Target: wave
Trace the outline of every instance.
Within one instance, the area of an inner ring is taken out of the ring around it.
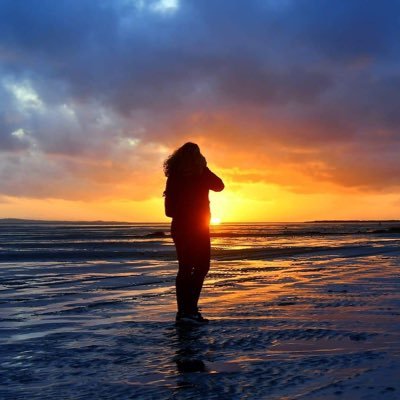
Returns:
[[[106,260],[154,260],[171,261],[176,260],[176,255],[175,250],[172,245],[170,248],[159,250],[137,250],[121,251],[99,250],[77,251],[71,250],[67,251],[63,250],[51,251],[26,251],[6,252],[0,253],[0,262],[32,262],[45,261],[68,262],[66,261],[76,262]],[[339,245],[337,246],[296,246],[245,248],[236,249],[228,248],[212,248],[211,254],[213,259],[220,260],[266,259],[287,257],[310,253],[310,254],[332,252],[340,254],[345,257],[366,254],[381,254],[399,251],[397,246],[378,247],[367,245],[362,246],[358,245]]]
[[[115,260],[144,259],[170,260],[176,258],[174,249],[167,224],[161,225],[150,224],[134,225],[39,225],[19,224],[11,225],[0,225],[0,262],[59,261]],[[237,259],[246,258],[261,259],[266,257],[292,255],[308,252],[326,251],[335,247],[354,245],[358,242],[365,242],[366,235],[370,236],[369,245],[384,235],[390,236],[396,242],[400,229],[399,224],[342,224],[299,224],[224,224],[211,227],[211,236],[216,247],[212,250],[213,257]],[[391,244],[386,240],[385,245]],[[305,238],[316,238],[311,240]]]

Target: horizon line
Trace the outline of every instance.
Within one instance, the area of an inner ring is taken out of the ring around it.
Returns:
[[[110,223],[119,224],[168,224],[172,221],[127,221],[105,220],[73,220],[51,219],[20,218],[9,217],[0,218],[0,223],[12,222],[21,223],[36,223],[34,222],[43,223],[89,223],[96,224],[103,223],[112,224]],[[320,219],[316,220],[288,221],[223,221],[216,225],[210,224],[211,226],[231,224],[249,224],[253,223],[260,224],[278,224],[309,223],[346,223],[369,222],[373,223],[386,222],[400,222],[400,219]]]

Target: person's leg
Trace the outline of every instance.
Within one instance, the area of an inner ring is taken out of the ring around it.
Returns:
[[[192,287],[191,306],[194,313],[198,313],[198,303],[204,281],[210,267],[210,238],[208,230],[197,237],[196,244],[196,258],[192,275]]]
[[[192,280],[193,260],[192,253],[193,251],[190,239],[187,235],[177,233],[173,237],[176,249],[179,267],[176,279],[176,294],[178,313],[183,314],[188,314],[192,312],[192,300],[193,284]]]

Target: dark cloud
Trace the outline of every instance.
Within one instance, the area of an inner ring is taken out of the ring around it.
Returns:
[[[129,168],[140,174],[153,173],[165,155],[165,150],[193,137],[207,146],[225,151],[210,150],[216,162],[225,167],[230,163],[242,168],[249,168],[245,161],[260,153],[258,167],[262,176],[262,166],[285,171],[285,183],[300,191],[301,182],[297,175],[290,183],[290,169],[303,171],[304,176],[320,181],[328,180],[343,186],[377,188],[400,186],[396,177],[400,163],[392,154],[399,149],[399,115],[396,108],[400,95],[399,52],[397,43],[400,5],[399,1],[342,0],[338,1],[272,0],[196,1],[192,0],[171,1],[145,0],[94,1],[90,0],[3,0],[0,5],[0,169],[10,177],[8,185],[2,187],[3,194],[66,197],[80,186],[99,192],[99,174],[86,172],[107,165],[117,178],[132,179]],[[65,186],[49,185],[43,190],[40,181],[48,170],[57,171],[57,178],[68,176]],[[279,182],[279,175],[269,173],[260,178],[268,182]],[[29,169],[37,172],[28,185],[22,184]],[[67,164],[57,157],[69,157]],[[104,179],[105,188],[113,179]],[[362,150],[363,156],[353,157]]]
[[[400,26],[400,22],[397,16],[400,9],[400,3],[396,0],[385,0],[378,2],[371,0],[355,0],[347,1],[341,0],[334,3],[328,0],[323,0],[315,2],[307,0],[294,1],[291,11],[294,30],[297,34],[297,42],[305,42],[309,46],[317,51],[321,57],[326,57],[333,62],[349,62],[367,57],[375,58],[392,57],[398,58],[396,39]]]

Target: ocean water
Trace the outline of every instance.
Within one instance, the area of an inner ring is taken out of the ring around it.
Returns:
[[[62,261],[66,262],[103,260],[138,259],[150,258],[162,260],[174,258],[174,248],[170,237],[168,224],[123,224],[101,223],[47,223],[0,223],[0,262],[43,262]],[[320,248],[334,246],[388,246],[397,243],[397,239],[388,231],[394,227],[399,227],[400,223],[324,223],[222,224],[211,227],[213,254],[220,255],[246,249],[248,253],[271,249],[284,251],[294,247],[311,247]],[[382,233],[373,233],[387,230],[389,235]]]
[[[201,302],[205,314],[213,319],[209,326],[183,330],[174,326],[175,307],[174,282],[177,267],[173,245],[167,224],[55,223],[0,223],[0,398],[21,399],[141,398],[145,399],[228,398],[337,398],[334,392],[353,393],[350,398],[398,398],[400,388],[392,382],[378,384],[358,397],[356,388],[375,371],[385,371],[385,379],[390,379],[390,371],[399,371],[400,285],[399,279],[400,237],[397,223],[316,223],[224,224],[212,227],[212,268],[205,284]]]

